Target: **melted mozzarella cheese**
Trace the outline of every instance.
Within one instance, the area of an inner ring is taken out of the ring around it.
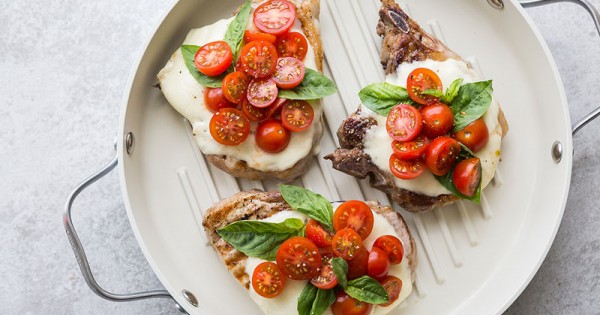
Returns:
[[[205,88],[198,83],[191,75],[186,66],[180,49],[177,49],[165,66],[158,74],[161,90],[170,104],[191,123],[196,142],[204,154],[225,155],[244,161],[252,168],[262,171],[282,171],[291,168],[301,159],[310,154],[317,154],[319,150],[319,141],[313,146],[313,142],[322,134],[322,125],[321,120],[322,110],[321,101],[311,101],[315,115],[312,125],[306,130],[302,132],[292,132],[290,141],[286,149],[278,153],[268,153],[263,151],[257,146],[254,135],[258,124],[252,121],[250,135],[242,144],[235,146],[225,146],[220,144],[213,139],[209,130],[209,123],[213,114],[205,107],[203,97]],[[214,24],[191,30],[183,42],[184,45],[194,45],[201,46],[212,41],[223,40],[228,26],[234,18],[219,20]],[[304,62],[305,66],[312,69],[317,69],[314,50],[310,43]],[[290,31],[303,33],[300,21],[296,20]],[[248,29],[256,29],[251,18],[249,18]],[[261,3],[254,3],[253,10]]]
[[[308,281],[300,281],[287,279],[283,292],[275,298],[270,299],[260,296],[250,284],[249,292],[250,296],[259,306],[265,314],[290,315],[298,315],[297,308],[298,298]],[[395,309],[409,296],[412,291],[412,276],[408,264],[408,260],[405,256],[401,263],[396,265],[392,265],[388,275],[393,275],[402,280],[403,285],[399,298],[389,306],[385,307],[374,305],[370,315],[382,315],[387,314]],[[378,236],[385,235],[392,235],[399,237],[390,223],[382,216],[374,212],[374,225],[371,234],[364,241],[365,246],[369,251]],[[278,223],[288,218],[298,218],[306,220],[309,219],[304,215],[294,211],[282,211],[262,221]],[[252,277],[255,268],[265,260],[249,257],[246,262],[245,272]],[[332,313],[329,307],[324,313],[324,315],[331,315]]]
[[[389,159],[393,151],[391,145],[393,140],[388,134],[385,127],[386,117],[373,112],[363,106],[363,114],[372,117],[377,121],[377,125],[372,126],[366,131],[365,146],[364,151],[370,156],[373,162],[377,167],[391,175],[394,179],[396,186],[408,190],[429,196],[435,196],[451,193],[436,180],[432,173],[427,170],[420,176],[414,179],[406,180],[395,178],[389,169]],[[424,61],[418,61],[411,63],[404,63],[399,66],[395,74],[387,75],[386,82],[396,85],[405,87],[408,76],[414,69],[423,67],[433,70],[440,78],[444,88],[449,87],[454,80],[460,78],[464,79],[463,83],[471,83],[481,80],[474,70],[470,68],[464,61],[450,59],[441,62],[428,59]],[[489,132],[489,140],[486,146],[474,155],[480,158],[482,166],[482,188],[486,187],[493,177],[499,160],[502,134],[502,128],[498,121],[499,105],[496,99],[492,96],[492,103],[483,117]]]

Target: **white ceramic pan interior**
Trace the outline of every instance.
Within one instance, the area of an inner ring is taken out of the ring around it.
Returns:
[[[495,314],[505,310],[532,278],[548,251],[560,222],[567,197],[571,171],[572,148],[569,117],[562,85],[547,48],[518,4],[506,0],[504,10],[493,9],[485,0],[408,0],[401,5],[420,23],[468,60],[486,79],[494,79],[495,94],[503,107],[511,129],[503,142],[500,165],[493,184],[484,191],[481,206],[465,202],[419,215],[403,212],[416,239],[419,260],[414,291],[398,314]],[[125,203],[133,229],[150,264],[166,288],[190,314],[255,314],[262,313],[222,264],[210,246],[201,225],[203,211],[219,200],[244,189],[259,188],[274,190],[277,183],[238,180],[207,164],[192,139],[189,124],[166,101],[159,90],[153,87],[155,77],[190,29],[212,23],[231,14],[241,1],[216,1],[180,0],[166,17],[149,43],[133,79],[123,110],[120,131],[121,140],[131,131],[136,143],[128,154],[123,143],[119,143],[119,166]],[[362,86],[384,79],[378,59],[380,41],[375,33],[379,2],[375,0],[321,0],[321,26],[325,55],[325,71],[338,85],[340,93],[324,99],[327,126],[322,141],[322,148],[306,175],[295,182],[322,194],[331,200],[372,199],[390,203],[386,195],[332,168],[322,157],[336,148],[335,131],[347,114],[355,110],[359,102],[357,93]],[[563,144],[564,154],[561,163],[555,163],[551,157],[551,146],[557,140]],[[199,305],[194,307],[184,299],[181,292],[184,288],[197,297]]]

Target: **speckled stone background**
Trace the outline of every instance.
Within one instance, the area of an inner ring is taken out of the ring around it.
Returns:
[[[121,103],[131,69],[153,29],[170,6],[170,1],[147,0],[59,1],[25,0],[18,1],[0,0],[0,314],[178,314],[169,300],[160,300],[114,303],[100,299],[86,287],[64,233],[61,217],[68,194],[79,182],[109,161],[112,156]],[[553,246],[539,271],[524,292],[505,314],[600,314],[600,120],[585,128],[574,138],[575,152],[571,189],[564,218]],[[112,173],[84,192],[76,202],[75,222],[99,283],[113,292],[126,292],[161,287],[138,247],[122,204],[117,173]],[[547,41],[563,79],[573,122],[600,104],[600,40],[587,13],[581,7],[566,3],[527,10]],[[589,0],[599,8],[600,0]]]

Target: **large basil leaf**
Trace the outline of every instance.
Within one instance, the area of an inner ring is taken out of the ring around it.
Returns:
[[[245,0],[247,1],[243,4],[238,13],[229,25],[226,32],[224,37],[224,41],[227,42],[231,49],[233,54],[233,60],[236,60],[242,45],[245,30],[248,23],[248,19],[250,15],[251,7],[251,0]]]
[[[334,272],[338,280],[338,284],[343,288],[345,289],[347,287],[348,281],[347,283],[348,263],[343,259],[338,257],[334,257],[336,258],[331,259],[331,264]]]
[[[324,313],[327,309],[335,300],[335,294],[333,290],[326,290],[320,289],[316,287],[309,282],[305,287],[301,293],[298,299],[297,309],[299,315],[320,315]]]
[[[310,100],[319,99],[333,94],[337,92],[337,88],[334,82],[317,71],[306,67],[305,72],[305,76],[299,85],[293,89],[289,90],[280,89],[278,95],[280,98],[300,100]]]
[[[481,186],[481,177],[479,183],[478,188],[474,195],[471,197],[462,194],[457,190],[455,185],[453,181],[453,174],[456,164],[446,175],[440,176],[434,175],[437,181],[441,184],[447,189],[454,195],[460,198],[469,200],[477,204],[480,204]],[[473,152],[461,143],[461,150],[457,164],[461,161],[469,158],[476,157]]]
[[[194,57],[200,46],[190,45],[182,45],[181,50],[184,60],[186,66],[191,75],[195,78],[197,82],[204,86],[214,88],[221,87],[223,78],[224,78],[225,74],[218,76],[214,77],[210,77],[203,74],[197,69],[194,63]]]
[[[349,281],[345,290],[348,295],[360,301],[373,304],[381,304],[389,302],[389,297],[385,289],[379,282],[372,278],[368,276],[362,276],[362,277]]]
[[[456,96],[453,100],[450,106],[454,114],[454,132],[461,130],[469,124],[482,116],[487,110],[491,103],[493,90],[492,85],[492,80],[483,81],[465,84],[461,86]]]
[[[393,85],[386,82],[374,83],[367,86],[360,91],[358,95],[364,105],[372,111],[384,116],[388,115],[392,108],[400,103],[407,103],[412,104],[407,91],[404,87]]]
[[[279,247],[284,241],[293,236],[299,235],[303,229],[304,223],[302,220],[295,218],[289,218],[280,223],[244,220],[235,222],[217,231],[221,237],[235,248],[248,256],[255,257],[271,261],[275,259],[276,253]]]
[[[329,201],[322,196],[311,191],[297,186],[285,185],[280,185],[280,191],[285,201],[295,210],[305,214],[319,222],[326,229],[333,232],[333,207]]]

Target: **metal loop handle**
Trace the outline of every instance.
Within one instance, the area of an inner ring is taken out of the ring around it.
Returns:
[[[68,199],[63,217],[63,221],[66,233],[85,281],[92,291],[99,296],[107,300],[117,302],[123,302],[154,298],[167,298],[172,299],[175,303],[175,307],[183,313],[187,313],[185,311],[166,290],[156,290],[127,294],[120,294],[112,293],[102,288],[96,281],[93,275],[83,247],[73,225],[71,211],[73,203],[78,195],[89,186],[113,170],[118,165],[118,156],[115,156],[106,166],[82,182],[70,195]]]
[[[591,15],[597,31],[600,36],[600,14],[596,8],[587,0],[527,0],[525,1],[519,0],[519,2],[524,8],[541,6],[543,5],[561,2],[569,2],[577,4],[585,8],[587,12]],[[572,134],[573,136],[581,129],[590,122],[600,116],[600,106],[599,106],[573,125],[572,130]]]

